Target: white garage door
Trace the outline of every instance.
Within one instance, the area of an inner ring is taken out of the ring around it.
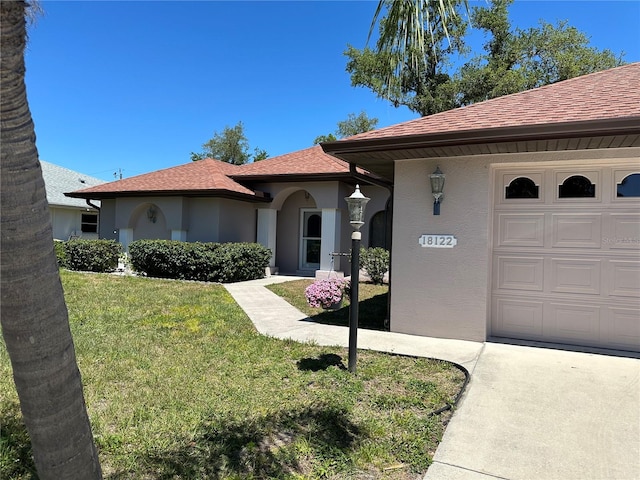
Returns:
[[[497,336],[640,351],[640,161],[595,166],[566,165],[549,167],[533,164],[495,169],[495,191],[492,268],[492,304],[491,335]]]

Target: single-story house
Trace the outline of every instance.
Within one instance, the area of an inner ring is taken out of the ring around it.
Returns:
[[[390,192],[388,183],[361,169],[350,168],[349,164],[324,153],[319,145],[299,151],[239,166],[212,159],[206,159],[67,193],[69,197],[101,202],[100,238],[119,240],[125,248],[133,241],[140,239],[169,239],[193,242],[259,242],[273,251],[270,267],[273,272],[323,276],[350,269],[347,262],[331,253],[349,252],[351,230],[345,198],[351,194],[358,182],[363,193],[371,198],[367,211],[368,228],[363,231],[363,246],[385,246],[388,203]]]
[[[54,240],[67,240],[71,238],[98,239],[98,234],[100,203],[65,196],[65,192],[98,185],[105,183],[105,181],[44,161],[40,161],[52,223]]]
[[[393,182],[392,248],[390,325],[392,331],[426,336],[481,341],[497,337],[640,351],[640,62],[398,124],[322,145],[326,153]],[[434,197],[429,178],[438,168],[446,175],[439,215],[434,214]]]

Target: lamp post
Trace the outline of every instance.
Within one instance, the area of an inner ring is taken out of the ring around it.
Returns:
[[[364,213],[367,202],[371,199],[366,197],[360,192],[359,185],[356,185],[356,189],[351,196],[344,198],[348,205],[350,224],[354,230],[351,237],[352,241],[351,254],[351,277],[350,300],[349,336],[348,371],[355,374],[357,359],[357,337],[359,305],[358,297],[359,277],[359,265],[361,234],[360,229],[364,223]]]

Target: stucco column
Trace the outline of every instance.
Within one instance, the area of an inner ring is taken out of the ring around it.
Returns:
[[[187,240],[187,231],[185,230],[173,229],[171,231],[171,240],[181,241],[186,242]]]
[[[119,228],[119,242],[122,246],[123,251],[126,252],[128,251],[128,245],[133,242],[133,228]]]
[[[340,209],[322,208],[322,215],[321,244],[320,271],[330,271],[332,258],[330,253],[335,252],[339,252],[340,244],[340,229],[341,213]],[[334,270],[338,271],[340,268],[340,257],[335,258]]]
[[[260,208],[258,211],[257,225],[256,242],[272,250],[272,255],[269,263],[269,267],[275,267],[276,260],[275,256],[276,252],[276,242],[277,220],[277,210],[269,208]]]

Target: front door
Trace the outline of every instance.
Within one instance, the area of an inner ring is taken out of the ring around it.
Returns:
[[[300,270],[318,270],[320,266],[321,238],[322,218],[322,212],[319,210],[313,210],[303,209],[301,212],[301,234],[300,257]]]

